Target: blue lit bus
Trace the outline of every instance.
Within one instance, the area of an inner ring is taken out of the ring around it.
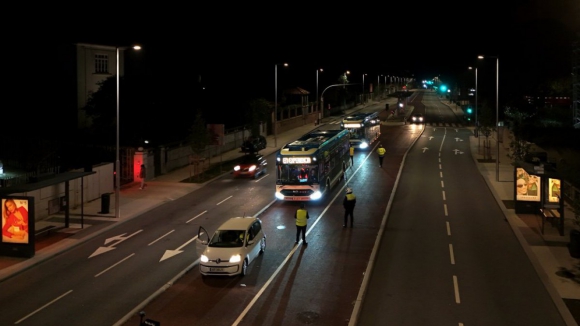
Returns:
[[[350,134],[350,144],[355,148],[365,149],[369,147],[373,142],[379,138],[380,134],[380,121],[378,112],[374,112],[370,113],[359,113],[347,116],[341,121],[341,128],[349,130]]]
[[[314,130],[296,140],[285,145],[277,152],[276,161],[276,188],[275,197],[280,200],[291,201],[310,201],[320,199],[339,182],[345,179],[345,173],[350,165],[349,144],[349,130]]]

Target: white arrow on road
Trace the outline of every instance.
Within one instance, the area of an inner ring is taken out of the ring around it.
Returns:
[[[429,140],[431,140],[435,137],[433,136],[431,136],[430,135]]]
[[[463,154],[463,152],[457,149],[453,150],[455,153],[456,156],[459,152],[459,154]]]
[[[462,142],[463,140],[461,138],[457,137],[455,138],[456,142]]]
[[[103,247],[99,247],[96,251],[92,253],[89,257],[90,258],[112,250],[116,249],[114,246],[119,244],[124,241],[139,233],[143,231],[144,230],[140,230],[128,236],[124,236],[126,233],[109,238],[108,237],[105,241],[105,245],[109,244],[114,241],[114,244],[107,246]]]
[[[423,147],[425,148],[421,148],[423,149],[423,153],[424,153],[429,149],[427,147]]]
[[[195,237],[186,242],[174,250],[166,250],[162,257],[161,256],[160,262],[164,260],[172,257],[183,252],[181,249],[193,241],[197,239],[197,236],[195,236]]]

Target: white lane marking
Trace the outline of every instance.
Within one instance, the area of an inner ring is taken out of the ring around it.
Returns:
[[[444,188],[444,182],[445,181],[441,180],[441,187]]]
[[[18,324],[23,321],[40,311],[53,303],[59,300],[65,296],[74,291],[72,290],[70,290],[60,296],[49,302],[43,306],[34,311],[28,315],[19,320],[14,323],[17,324]]]
[[[207,213],[207,210],[206,210],[190,219],[191,220],[186,221],[186,224],[194,220],[200,216],[201,216],[206,213]]]
[[[446,200],[446,196],[445,191],[442,191],[442,196],[444,202]]]
[[[455,300],[458,305],[460,302],[460,298],[458,284],[457,276],[454,275],[453,278],[454,289],[455,295]]]
[[[170,231],[153,241],[148,244],[148,246],[152,245],[153,244],[170,234],[174,232],[176,230],[172,230]]]
[[[450,258],[452,266],[453,265],[455,264],[454,254],[453,249],[453,245],[451,244],[449,244]]]
[[[99,273],[94,276],[94,277],[98,277],[106,272],[110,270],[114,267],[115,267],[126,260],[135,255],[133,252],[132,254],[123,259],[111,266]]]
[[[448,205],[444,204],[444,210],[445,216],[448,216],[448,213],[447,206]]]
[[[216,205],[219,205],[223,203],[233,197],[234,196],[230,196],[225,199],[217,203]]]
[[[450,236],[451,236],[450,224],[447,220],[446,224],[447,230],[447,235]]]

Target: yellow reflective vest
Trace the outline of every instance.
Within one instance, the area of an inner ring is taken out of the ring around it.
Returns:
[[[380,156],[384,156],[386,152],[385,148],[381,147],[380,146],[377,150],[378,155]]]
[[[296,224],[298,226],[306,226],[307,224],[307,219],[309,218],[308,213],[306,209],[298,209],[295,214]]]

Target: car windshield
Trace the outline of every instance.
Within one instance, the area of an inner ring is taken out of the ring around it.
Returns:
[[[259,157],[251,155],[247,155],[242,158],[242,164],[252,164],[257,162]]]
[[[208,245],[210,247],[224,247],[228,248],[233,247],[242,247],[244,243],[243,240],[244,240],[245,230],[217,230],[212,237]]]

